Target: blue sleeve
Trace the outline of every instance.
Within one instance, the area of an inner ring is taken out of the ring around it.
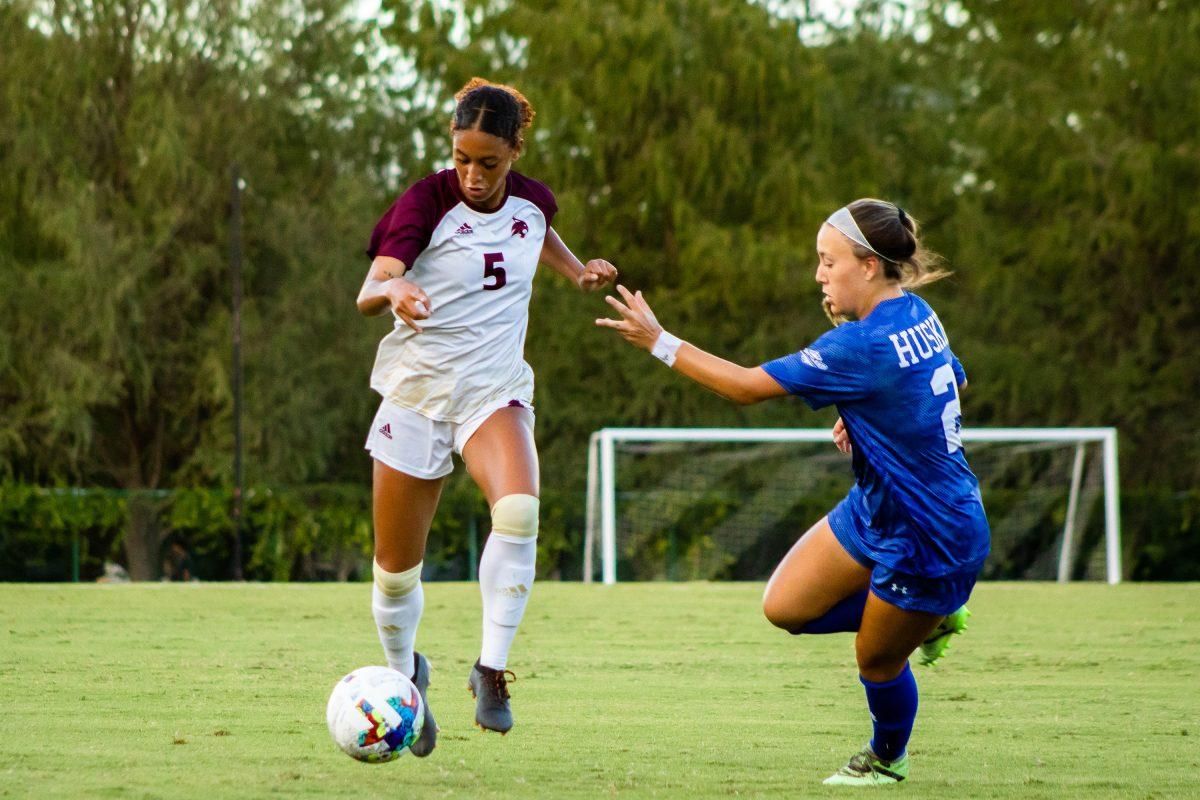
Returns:
[[[957,386],[961,388],[967,383],[967,377],[964,369],[958,358],[952,354],[952,369],[953,369]]]
[[[788,392],[799,397],[814,411],[832,404],[864,398],[870,393],[872,371],[869,345],[856,326],[845,324],[826,333],[810,346],[795,353],[764,363],[761,367]]]

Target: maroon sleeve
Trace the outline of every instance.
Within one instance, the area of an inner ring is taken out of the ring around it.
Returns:
[[[547,228],[549,228],[557,211],[557,204],[553,193],[544,183],[510,171],[512,178],[511,194],[525,199],[535,204],[542,212],[546,221]]]
[[[414,184],[399,197],[374,227],[366,253],[371,260],[380,255],[400,259],[410,270],[415,260],[428,245],[433,231],[443,214],[439,203],[435,184],[431,176]]]

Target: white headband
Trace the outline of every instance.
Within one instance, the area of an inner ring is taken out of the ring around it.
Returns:
[[[825,223],[839,231],[853,242],[865,248],[886,261],[892,261],[876,250],[869,243],[856,223],[848,207],[842,207],[828,217]]]

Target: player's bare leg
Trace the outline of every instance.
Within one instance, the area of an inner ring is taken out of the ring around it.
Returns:
[[[425,551],[427,537],[437,507],[444,482],[444,478],[426,479],[415,477],[391,468],[376,460],[373,463],[373,517],[376,561],[387,570],[395,572],[410,568],[421,562]]]
[[[942,615],[906,610],[890,604],[872,593],[867,600],[862,622],[855,644],[860,673],[869,680],[880,682],[893,679],[907,666],[909,657],[942,620]]]
[[[870,581],[870,570],[854,559],[835,537],[826,516],[811,527],[792,547],[776,568],[767,585],[763,600],[764,614],[771,623],[792,633],[803,633],[805,625],[820,618],[840,603],[864,593]],[[855,630],[852,626],[843,630]]]
[[[533,413],[523,407],[506,407],[492,414],[464,445],[463,456],[469,473],[483,492],[492,511],[492,529],[480,560],[479,575],[483,609],[483,632],[481,654],[469,676],[468,687],[477,700],[476,723],[482,728],[506,733],[513,725],[507,683],[512,673],[506,669],[508,653],[525,610],[535,573],[539,480],[538,462],[533,433]]]
[[[900,609],[871,593],[867,598],[856,642],[856,656],[874,727],[874,734],[870,743],[824,783],[840,785],[873,785],[901,782],[907,777],[909,768],[906,748],[917,710],[917,687],[908,662],[910,656],[941,622],[941,615]]]
[[[426,709],[422,732],[410,748],[413,755],[425,757],[436,747],[437,726],[427,698],[427,691],[430,679],[430,666],[424,656],[414,651],[416,631],[423,611],[423,588],[420,582],[420,573],[427,537],[443,485],[443,479],[422,479],[398,471],[374,460],[373,491],[373,511],[375,538],[375,582],[372,595],[372,607],[380,638],[390,666],[411,678],[421,694]]]

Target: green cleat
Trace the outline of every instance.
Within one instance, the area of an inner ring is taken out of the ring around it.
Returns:
[[[899,783],[908,777],[909,763],[907,753],[890,762],[880,759],[868,745],[852,757],[845,766],[822,782],[826,785],[857,786],[873,786]]]
[[[949,650],[952,635],[963,633],[967,628],[967,620],[972,614],[965,605],[943,619],[930,635],[920,646],[920,664],[924,666],[933,666]]]

